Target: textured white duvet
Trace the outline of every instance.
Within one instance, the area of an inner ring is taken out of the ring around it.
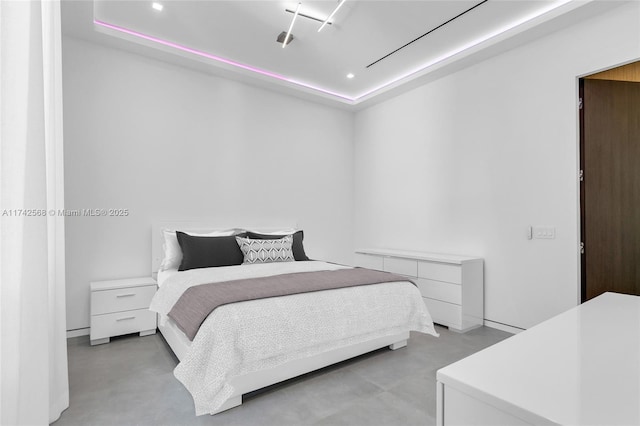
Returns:
[[[173,372],[193,396],[197,415],[212,413],[233,395],[234,389],[230,383],[233,378],[245,374],[278,366],[284,363],[385,336],[408,331],[417,331],[437,335],[418,289],[410,282],[394,282],[256,300],[221,306],[214,310],[202,325],[185,356]],[[161,322],[185,290],[195,285],[286,273],[341,269],[347,267],[323,262],[310,261],[260,264],[198,269],[165,275],[149,309],[161,313]]]

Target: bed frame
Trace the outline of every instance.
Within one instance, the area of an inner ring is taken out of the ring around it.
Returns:
[[[381,337],[355,345],[348,346],[303,359],[288,362],[277,367],[236,377],[230,382],[235,390],[234,395],[229,399],[217,410],[211,414],[216,414],[242,404],[242,396],[247,393],[296,377],[316,370],[387,346],[393,350],[406,346],[409,336],[409,332]],[[185,355],[188,347],[183,341],[187,338],[173,324],[159,325],[159,330],[179,360]]]
[[[247,374],[234,378],[231,383],[235,390],[234,395],[217,410],[211,414],[222,412],[242,404],[242,396],[247,393],[293,378],[348,359],[385,347],[395,350],[406,346],[409,338],[409,332],[405,332],[381,337],[354,345],[347,346],[303,359],[291,361],[276,367]],[[162,239],[161,232],[163,228],[193,231],[211,231],[222,228],[218,225],[212,227],[202,223],[195,224],[188,222],[157,222],[152,227],[152,274],[155,278],[162,256]],[[163,326],[158,320],[158,327],[164,338],[178,359],[182,360],[191,344],[187,338],[169,319]],[[251,229],[259,229],[265,231],[273,229],[297,228],[285,226],[277,228],[269,227],[245,227]]]

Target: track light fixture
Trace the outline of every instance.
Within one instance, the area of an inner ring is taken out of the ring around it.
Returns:
[[[287,33],[286,31],[282,31],[278,36],[276,40],[279,44],[283,44],[285,41],[286,36],[287,38]],[[295,37],[294,38],[293,34],[290,34],[288,38],[286,43],[288,44],[292,42],[290,41],[293,41]]]
[[[293,28],[295,21],[298,16],[301,5],[301,3],[298,3],[293,17],[290,26],[282,43],[282,48],[285,48],[288,43],[289,43],[289,39],[291,35],[291,32]]]
[[[329,22],[338,11],[345,2],[347,0],[340,0],[339,4],[336,7],[333,11],[327,18],[323,23],[318,30],[319,33]]]
[[[326,20],[324,19],[318,18],[318,17],[303,13],[299,12],[298,15],[299,17],[304,18],[318,22],[322,23]],[[296,10],[288,9],[289,8],[285,9],[285,12],[293,14],[294,14]],[[332,22],[327,22],[327,25],[332,25]]]

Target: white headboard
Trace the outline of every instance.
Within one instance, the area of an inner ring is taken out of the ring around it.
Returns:
[[[206,221],[160,221],[152,223],[151,250],[151,271],[153,279],[157,277],[157,273],[164,256],[163,249],[163,239],[162,230],[167,229],[202,233],[214,231],[218,230],[241,229],[251,230],[259,232],[270,232],[285,229],[299,229],[297,225],[292,221],[279,226],[270,225],[270,226],[222,226],[219,222],[215,223]]]

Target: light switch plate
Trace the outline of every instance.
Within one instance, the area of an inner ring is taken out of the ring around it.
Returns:
[[[533,230],[533,238],[536,239],[555,239],[555,227],[534,227]]]

